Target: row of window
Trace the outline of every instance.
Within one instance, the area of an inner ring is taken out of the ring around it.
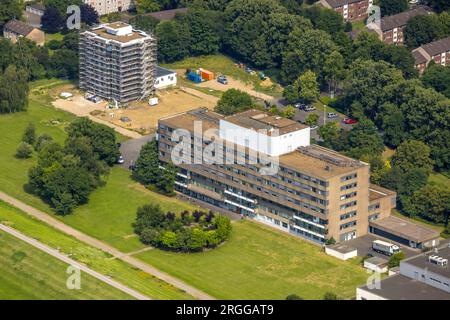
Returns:
[[[355,220],[353,221],[351,221],[340,225],[340,230],[346,229],[357,225],[357,221]]]
[[[343,220],[354,217],[357,215],[357,211],[352,211],[350,212],[349,212],[345,214],[340,215],[340,220]]]
[[[340,206],[340,209],[343,210],[344,210],[351,207],[356,206],[357,202],[358,201],[353,201],[349,202]]]

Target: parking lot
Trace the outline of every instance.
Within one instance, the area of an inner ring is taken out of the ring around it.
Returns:
[[[122,156],[125,162],[119,165],[127,169],[133,164],[135,163],[139,156],[140,151],[143,145],[152,140],[156,136],[153,134],[145,136],[135,139],[130,139],[121,143],[120,150]]]
[[[322,110],[307,111],[296,108],[296,112],[293,118],[293,120],[304,123],[308,115],[315,113],[319,116],[318,123],[317,122],[318,127],[322,126],[327,122],[337,122],[342,129],[348,131],[352,129],[353,125],[351,124],[346,124],[342,122],[346,116],[338,113],[336,117],[332,118],[328,118],[327,115],[330,112],[334,112],[333,110],[326,108]],[[277,104],[282,111],[287,105],[285,101],[279,100]],[[311,130],[311,137],[317,140],[319,139],[318,132],[317,134],[317,129]]]
[[[390,257],[383,254],[376,252],[372,249],[372,242],[375,240],[381,240],[396,244],[400,247],[403,253],[405,253],[406,257],[410,257],[418,254],[421,250],[415,250],[406,246],[378,236],[372,234],[369,234],[356,238],[346,242],[346,245],[350,246],[357,249],[357,255],[361,257],[367,256],[369,254],[385,259]]]

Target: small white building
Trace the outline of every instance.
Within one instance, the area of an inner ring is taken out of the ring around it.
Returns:
[[[175,71],[160,67],[161,66],[156,66],[155,87],[157,89],[164,89],[170,87],[176,86],[177,82],[177,74]]]
[[[337,244],[333,245],[327,246],[325,248],[326,255],[327,254],[342,260],[347,260],[349,259],[357,256],[357,249],[354,248],[344,244]]]
[[[388,270],[388,261],[385,259],[377,257],[371,257],[373,258],[366,259],[364,262],[364,268],[380,273],[386,273]]]

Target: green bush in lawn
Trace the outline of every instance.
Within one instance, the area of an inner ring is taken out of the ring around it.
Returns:
[[[16,151],[16,157],[20,159],[26,159],[31,158],[33,150],[32,146],[29,144],[25,142],[21,142],[18,146],[17,150]]]
[[[197,210],[192,212],[185,211],[178,215],[171,212],[164,213],[159,205],[149,204],[138,209],[135,223],[133,224],[134,230],[140,237],[140,241],[145,244],[168,250],[183,251],[201,251],[205,248],[212,248],[227,240],[231,231],[231,224],[229,218],[221,215],[217,215],[212,212],[206,212]]]

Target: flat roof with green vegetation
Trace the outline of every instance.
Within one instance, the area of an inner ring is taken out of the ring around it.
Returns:
[[[66,283],[68,275],[66,272],[68,265],[61,261],[0,230],[0,299],[49,299],[54,300],[77,299],[90,300],[105,299],[109,300],[122,299],[131,299],[131,297],[119,290],[83,272],[81,274],[81,289],[77,290],[72,290],[67,288]]]
[[[100,250],[92,247],[39,221],[17,209],[12,207],[5,203],[0,201],[0,221],[31,237],[36,239],[50,247],[59,249],[62,253],[69,254],[71,258],[87,265],[92,269],[117,281],[151,298],[158,299],[192,299],[192,297],[184,292],[164,282],[117,259],[112,259],[111,255]],[[29,289],[27,284],[23,281],[20,283],[24,290],[20,291],[11,285],[3,290],[0,285],[0,298],[7,295],[11,297],[17,290],[17,295],[27,293]],[[11,258],[11,254],[2,251],[4,246],[0,240],[0,272],[4,263],[3,260]],[[37,264],[36,262],[34,272],[39,273],[40,268],[44,269],[48,268],[47,264]],[[107,295],[103,295],[100,289],[96,299],[108,299]],[[49,262],[56,259],[45,254],[45,255]],[[0,273],[0,283],[8,283],[2,279],[3,272]],[[30,297],[30,299],[41,298],[54,299],[50,296],[46,297]],[[47,286],[43,285],[37,292],[40,290],[44,291]],[[67,299],[76,298],[67,296]],[[34,288],[30,282],[30,287]]]
[[[296,294],[305,299],[321,299],[325,293],[330,291],[344,298],[351,298],[355,296],[355,288],[365,283],[368,275],[360,265],[360,260],[341,261],[324,253],[320,247],[274,229],[251,221],[234,222],[231,238],[218,248],[202,253],[177,253],[154,250],[144,252],[135,256],[149,263],[220,299],[285,299],[288,294]]]

